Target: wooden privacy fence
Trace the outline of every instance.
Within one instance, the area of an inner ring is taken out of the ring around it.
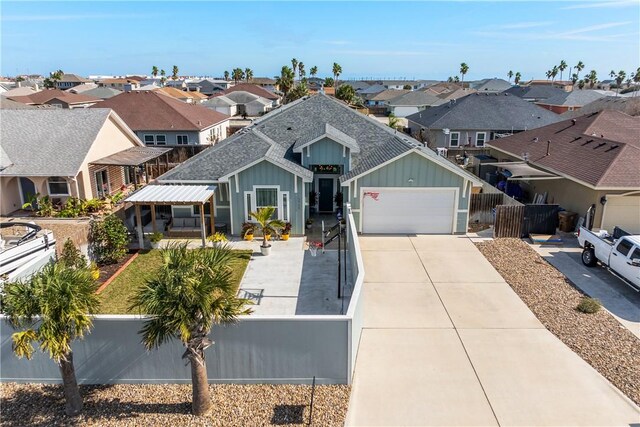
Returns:
[[[469,222],[471,223],[484,224],[494,224],[494,210],[498,205],[515,206],[523,206],[522,204],[499,190],[489,192],[485,192],[471,195],[470,205]]]
[[[555,234],[558,223],[558,217],[559,205],[543,205],[529,204],[520,206],[514,205],[510,206],[504,205],[500,205],[496,206],[496,211],[494,229],[494,237],[498,238],[505,237],[525,237],[531,234]]]

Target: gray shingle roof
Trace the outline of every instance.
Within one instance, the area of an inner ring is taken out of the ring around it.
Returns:
[[[525,99],[532,100],[544,100],[560,94],[566,93],[564,90],[556,86],[542,85],[534,85],[530,86],[515,86],[503,92],[505,93]]]
[[[573,91],[560,93],[543,101],[538,102],[541,104],[547,105],[568,106],[582,106],[601,98],[602,98],[606,95],[594,90],[582,90],[578,89]]]
[[[640,115],[640,97],[620,97],[608,96],[596,100],[583,106],[578,110],[565,112],[561,116],[564,118],[570,118],[582,116],[587,114],[599,112],[603,110],[613,110],[620,111],[632,116]]]
[[[111,113],[110,109],[37,109],[33,110],[0,110],[0,116],[2,123],[0,134],[3,148],[13,164],[0,172],[0,175],[17,176],[31,175],[36,176],[76,176],[100,130]]]
[[[484,79],[474,82],[470,82],[470,87],[477,90],[479,92],[501,92],[511,88],[512,84],[503,79],[495,78],[488,79]]]
[[[302,147],[306,146],[311,142],[325,136],[350,148],[354,154],[360,152],[360,147],[355,139],[337,129],[328,123],[323,123],[325,124],[318,123],[318,126],[309,130],[307,134],[299,138],[295,143],[293,147],[294,152],[301,152]]]
[[[475,93],[448,103],[410,115],[407,119],[428,129],[446,129],[511,130],[519,130],[532,129],[560,121],[559,115],[517,97],[504,94],[487,94]]]
[[[108,87],[99,87],[90,89],[80,92],[84,95],[102,99],[108,99],[114,96],[118,95],[122,93],[122,91],[114,88]]]
[[[237,105],[237,102],[227,97],[228,96],[220,95],[222,96],[218,96],[208,99],[201,103],[202,106],[209,107],[229,106],[233,106]]]
[[[432,106],[439,105],[443,103],[447,102],[431,94],[421,91],[413,91],[391,99],[387,102],[391,106]]]

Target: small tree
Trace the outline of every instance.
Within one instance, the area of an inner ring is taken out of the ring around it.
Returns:
[[[107,216],[101,220],[92,220],[90,224],[89,236],[90,248],[92,254],[97,264],[111,264],[116,263],[126,255],[129,241],[128,233],[125,225],[118,217],[112,214]]]
[[[33,341],[38,342],[41,350],[48,352],[50,357],[58,364],[61,374],[67,415],[74,416],[81,412],[83,404],[76,378],[71,345],[75,339],[82,339],[85,333],[89,333],[92,327],[92,315],[96,313],[99,307],[99,300],[96,294],[97,285],[88,268],[72,268],[62,263],[50,263],[30,278],[28,282],[17,282],[5,284],[4,293],[0,306],[8,321],[16,329],[23,329],[12,335],[12,349],[19,358],[25,357],[30,360],[34,352]]]
[[[403,86],[403,90],[412,90],[412,86],[408,84],[406,84]]]
[[[388,126],[394,129],[398,129],[400,126],[401,125],[400,118],[399,118],[392,113],[390,114],[389,115],[389,119]]]
[[[334,79],[331,77],[326,77],[324,81],[323,87],[330,87],[334,86]]]
[[[272,219],[275,212],[275,207],[270,206],[261,208],[256,212],[251,212],[250,214],[256,221],[263,235],[263,240],[262,247],[268,247],[267,239],[267,235],[273,234],[284,227],[285,223],[278,219]]]
[[[233,254],[227,246],[222,244],[209,249],[188,250],[186,243],[180,245],[173,245],[161,251],[163,264],[155,277],[147,281],[147,285],[140,288],[132,301],[132,309],[138,309],[148,316],[141,331],[143,344],[149,351],[172,339],[179,339],[185,348],[182,358],[187,360],[191,366],[192,384],[192,413],[196,415],[206,415],[211,409],[211,401],[206,367],[205,350],[215,343],[208,337],[214,324],[234,323],[239,315],[250,314],[251,310],[245,307],[248,301],[236,297],[232,279],[232,270],[230,266]]]
[[[354,88],[350,85],[344,84],[340,86],[339,86],[336,92],[336,98],[348,103],[352,103],[353,99],[357,96],[356,95]]]
[[[70,268],[75,268],[75,269],[87,267],[87,260],[69,237],[64,244],[62,252],[58,258],[58,262]]]

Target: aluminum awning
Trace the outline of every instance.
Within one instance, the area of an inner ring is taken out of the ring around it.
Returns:
[[[511,180],[532,180],[555,179],[563,178],[561,176],[535,168],[524,162],[492,162],[488,163],[482,163],[482,167],[488,165],[497,167],[508,170],[512,175],[506,179]]]
[[[125,199],[125,202],[137,204],[192,205],[205,204],[215,193],[216,185],[148,185],[135,192]]]
[[[139,146],[137,147],[132,147],[105,157],[89,163],[93,165],[130,166],[138,166],[155,159],[172,150],[172,148],[148,147]]]

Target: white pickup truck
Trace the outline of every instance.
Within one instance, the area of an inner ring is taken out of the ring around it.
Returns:
[[[578,235],[578,239],[580,246],[584,248],[582,254],[582,262],[587,266],[595,266],[598,261],[609,268],[616,274],[624,279],[634,286],[640,289],[640,235],[623,235],[616,239],[609,236],[605,237],[601,237],[593,232],[584,227],[580,227]]]

